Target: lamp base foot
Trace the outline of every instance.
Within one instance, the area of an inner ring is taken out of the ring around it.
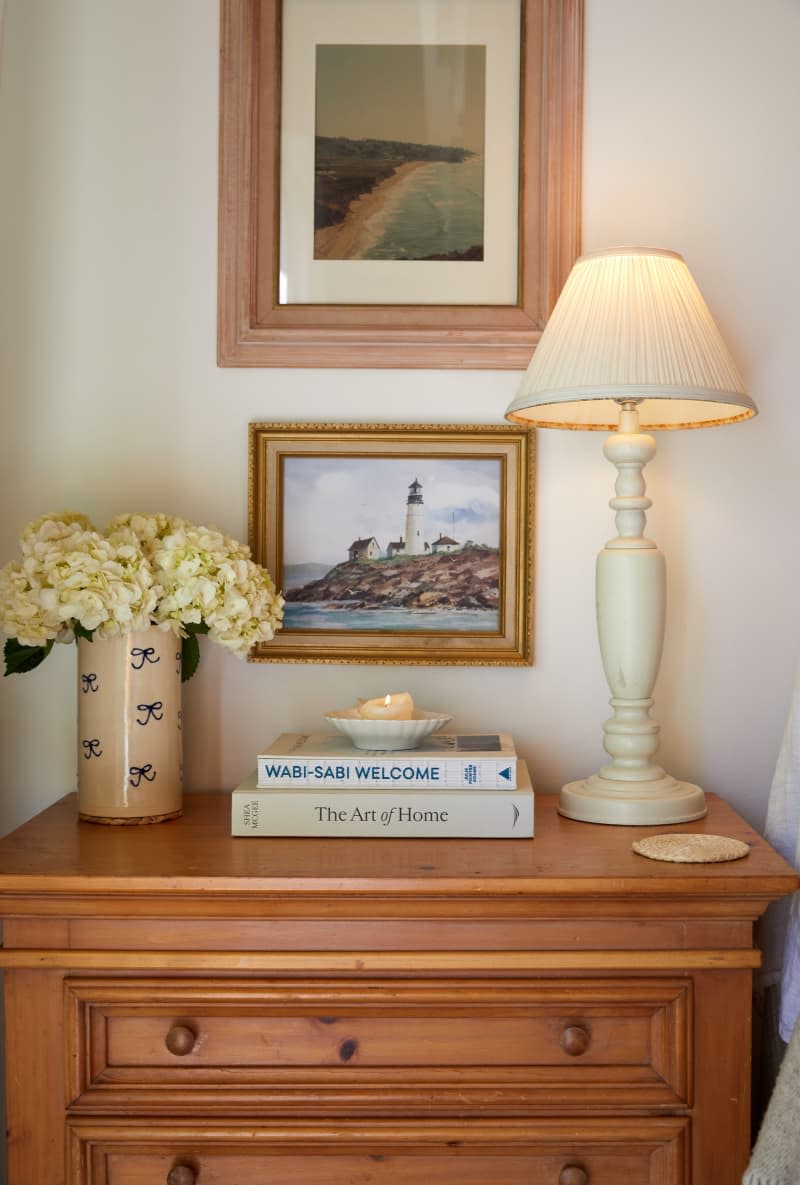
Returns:
[[[588,778],[565,785],[560,792],[558,811],[561,815],[577,820],[595,823],[631,826],[652,826],[680,823],[702,818],[707,812],[703,791],[698,786],[665,776],[654,782],[626,783],[610,780],[596,774]]]

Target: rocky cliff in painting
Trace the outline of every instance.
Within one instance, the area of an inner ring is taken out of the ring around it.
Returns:
[[[499,601],[499,554],[496,549],[467,545],[459,553],[398,557],[391,559],[345,562],[334,567],[322,578],[286,593],[287,601],[351,607],[361,609],[497,609]]]

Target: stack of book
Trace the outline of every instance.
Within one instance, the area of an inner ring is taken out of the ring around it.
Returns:
[[[465,735],[439,732],[428,737],[414,750],[369,752],[356,748],[338,733],[282,734],[257,757],[257,769],[232,792],[232,835],[237,836],[442,837],[527,838],[534,834],[533,792],[526,764],[518,758],[509,734]]]

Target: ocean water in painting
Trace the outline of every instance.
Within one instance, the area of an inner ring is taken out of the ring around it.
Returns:
[[[483,259],[483,157],[475,155],[460,163],[432,162],[420,165],[387,191],[382,210],[369,221],[371,243],[360,258],[382,260],[422,259],[448,255],[455,258],[469,254],[468,258]]]
[[[470,610],[446,609],[440,610],[400,609],[370,610],[356,609],[343,605],[339,608],[328,605],[286,602],[283,629],[400,632],[443,632],[498,633],[499,617],[497,610]]]

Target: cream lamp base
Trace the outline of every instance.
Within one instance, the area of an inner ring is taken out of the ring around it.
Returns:
[[[652,503],[646,496],[642,469],[655,453],[654,437],[640,431],[636,401],[622,401],[617,432],[607,438],[604,454],[619,469],[614,496],[609,503],[616,513],[617,536],[608,542],[598,556],[596,571],[597,626],[603,667],[612,696],[613,715],[604,725],[604,747],[612,759],[591,777],[562,787],[559,813],[586,822],[647,826],[684,822],[702,817],[707,812],[701,788],[672,778],[654,760],[659,744],[659,726],[649,715],[663,647],[666,610],[666,573],[663,553],[644,535],[645,513]]]
[[[684,822],[704,817],[707,812],[703,791],[696,785],[678,781],[667,775],[649,785],[642,783],[621,785],[596,774],[588,778],[567,784],[562,788],[559,798],[559,813],[573,819],[591,823],[646,826],[657,826]]]

